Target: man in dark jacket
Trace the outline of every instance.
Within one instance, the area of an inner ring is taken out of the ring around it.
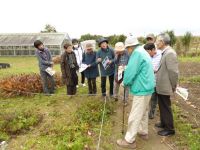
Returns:
[[[53,66],[52,58],[50,53],[48,49],[44,47],[43,43],[39,40],[36,40],[34,43],[34,47],[37,49],[35,53],[37,57],[39,63],[39,67],[42,81],[43,86],[43,90],[45,94],[53,94],[55,89],[55,86],[54,77],[50,75],[50,74],[46,72],[46,69]]]
[[[108,46],[108,40],[104,38],[100,38],[98,42],[100,48],[97,53],[97,61],[100,65],[101,84],[102,96],[106,96],[106,81],[107,77],[109,77],[110,87],[110,96],[113,97],[113,93],[114,75],[115,67],[114,63],[114,59],[115,57],[113,49]]]

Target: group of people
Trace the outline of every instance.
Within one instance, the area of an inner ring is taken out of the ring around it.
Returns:
[[[61,66],[62,78],[67,87],[67,95],[75,95],[78,87],[78,73],[81,66],[83,64],[87,65],[87,69],[81,72],[81,84],[84,88],[85,84],[85,78],[87,78],[88,86],[88,94],[93,94],[93,95],[97,93],[96,79],[99,75],[101,78],[101,88],[102,96],[106,96],[106,82],[108,77],[110,85],[109,96],[113,98],[117,101],[118,99],[119,87],[122,82],[123,78],[123,73],[128,63],[129,55],[125,48],[123,42],[116,43],[114,51],[108,44],[108,40],[104,38],[100,38],[98,41],[99,50],[97,52],[92,44],[93,43],[87,43],[84,50],[77,39],[74,39],[70,42],[65,43],[63,47],[64,51],[61,56]],[[53,94],[55,89],[55,84],[52,76],[48,74],[45,70],[49,67],[53,66],[51,55],[48,49],[44,47],[43,43],[38,40],[34,42],[34,46],[37,48],[36,55],[39,61],[39,65],[41,77],[42,77],[44,93],[49,94]],[[52,84],[53,89],[48,88],[48,78]],[[128,88],[126,88],[126,102],[128,99]],[[119,79],[118,72],[120,70],[121,75]]]
[[[175,92],[178,80],[178,64],[176,52],[170,46],[170,38],[168,34],[164,33],[157,36],[157,39],[153,34],[149,34],[146,38],[147,42],[145,45],[141,45],[138,41],[138,39],[132,36],[128,36],[124,43],[122,42],[116,42],[114,50],[110,47],[107,39],[101,37],[98,41],[99,50],[97,52],[91,43],[87,43],[84,50],[81,46],[78,40],[74,39],[68,43],[64,44],[64,51],[61,57],[61,71],[63,80],[67,87],[67,95],[75,95],[77,90],[78,81],[78,77],[77,73],[82,64],[84,64],[88,67],[81,73],[81,85],[85,86],[84,79],[86,76],[88,84],[88,94],[96,94],[97,92],[96,78],[100,75],[101,81],[101,93],[104,98],[106,95],[106,82],[108,77],[110,87],[109,92],[109,96],[117,101],[119,97],[119,89],[120,85],[124,87],[125,101],[127,105],[130,92],[133,96],[132,106],[128,120],[128,128],[124,139],[117,140],[117,144],[121,147],[130,148],[136,148],[136,137],[137,135],[146,140],[148,139],[148,118],[153,119],[156,111],[156,106],[158,102],[160,113],[160,122],[154,125],[162,130],[158,131],[158,135],[165,136],[174,135],[175,131],[173,121],[170,96]],[[47,73],[45,70],[53,65],[51,56],[49,50],[45,48],[42,42],[37,40],[33,43],[36,48],[36,55],[39,61],[40,72],[43,84],[44,93],[54,93],[55,87],[54,89],[55,84],[52,76]],[[51,88],[48,88],[47,82],[48,78],[52,84]]]

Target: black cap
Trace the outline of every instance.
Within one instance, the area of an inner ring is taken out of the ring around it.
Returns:
[[[43,44],[40,40],[36,40],[34,43],[34,47],[37,48],[38,48],[39,45]]]
[[[72,39],[72,44],[79,43],[78,39]]]
[[[99,48],[100,46],[103,42],[106,42],[108,45],[108,40],[107,39],[102,37],[102,39],[101,37],[98,41]]]

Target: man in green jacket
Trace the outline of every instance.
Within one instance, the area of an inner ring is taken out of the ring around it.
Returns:
[[[125,45],[130,55],[128,65],[125,71],[123,83],[125,87],[126,86],[130,88],[130,93],[134,96],[133,99],[131,111],[128,120],[128,126],[127,131],[125,137],[125,139],[121,139],[117,140],[117,144],[121,147],[128,148],[136,148],[136,144],[135,139],[137,135],[137,134],[146,141],[148,138],[148,114],[149,104],[151,96],[154,91],[155,83],[154,71],[153,70],[151,59],[148,53],[144,50],[142,46],[140,46],[138,40],[132,36],[128,36],[125,42]]]

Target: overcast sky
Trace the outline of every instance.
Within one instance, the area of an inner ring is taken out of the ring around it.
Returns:
[[[70,37],[80,37],[80,35],[88,33],[93,34],[109,35],[112,34],[127,34],[131,33],[136,36],[144,36],[149,33],[157,34],[165,30],[174,30],[177,35],[183,34],[187,31],[191,31],[195,35],[200,35],[200,6],[198,0],[127,0],[0,0],[0,33],[8,33],[39,32],[44,28],[45,24],[50,24],[56,27],[58,32],[65,32],[69,33]]]

